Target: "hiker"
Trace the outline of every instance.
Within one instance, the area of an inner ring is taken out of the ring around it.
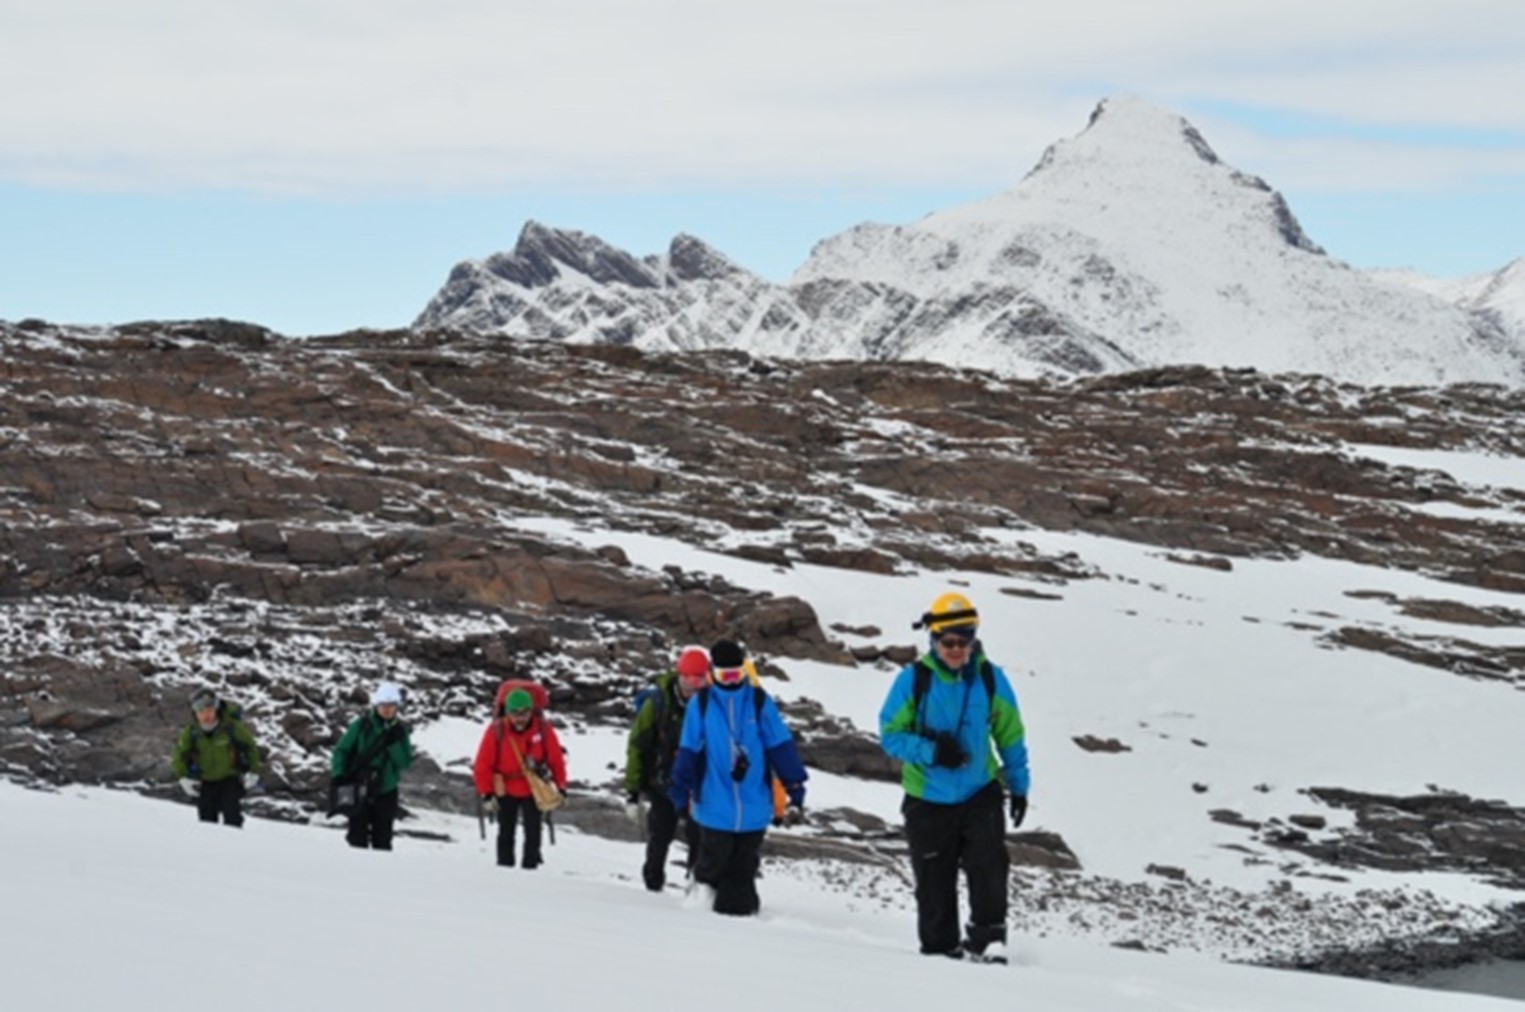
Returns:
[[[360,804],[350,813],[346,839],[351,847],[391,851],[395,823],[399,806],[398,788],[401,774],[414,760],[409,726],[398,717],[402,696],[398,684],[384,681],[377,684],[370,698],[370,708],[349,725],[337,744],[331,758],[331,773],[336,780],[364,779],[367,786]]]
[[[969,599],[958,593],[941,594],[913,628],[927,628],[931,640],[927,654],[898,673],[880,712],[880,734],[883,750],[901,762],[905,796],[901,807],[914,877],[921,953],[1006,963],[1009,858],[1005,847],[1002,778],[1010,797],[1007,805],[1014,828],[1022,825],[1027,808],[1029,773],[1024,727],[1014,692],[1004,672],[986,659],[977,636],[979,616]],[[970,920],[960,941],[958,874],[963,867],[969,890]]]
[[[543,704],[537,706],[530,690],[517,686],[504,696],[501,717],[495,716],[483,735],[473,767],[475,785],[487,811],[496,813],[498,828],[496,852],[498,866],[515,867],[515,835],[521,815],[524,822],[524,846],[520,866],[525,869],[536,869],[542,862],[542,816],[525,773],[526,765],[564,795],[567,782],[564,754],[556,732],[543,714]]]
[[[746,680],[744,648],[732,640],[719,640],[709,650],[713,680],[686,709],[668,795],[677,811],[686,811],[703,828],[689,895],[692,905],[709,905],[717,913],[742,916],[755,914],[761,906],[756,887],[762,841],[773,816],[770,772],[784,782],[792,821],[802,818],[807,773],[774,701],[760,686],[751,686]]]
[[[673,669],[657,677],[649,689],[643,689],[628,739],[624,781],[627,792],[627,812],[639,826],[643,794],[649,807],[645,819],[647,842],[642,875],[646,889],[658,893],[665,887],[667,855],[681,820],[687,849],[685,868],[690,874],[699,848],[699,825],[675,807],[667,792],[685,713],[690,699],[710,682],[710,658],[703,646],[687,646],[681,651]]]
[[[258,786],[260,766],[259,749],[238,708],[220,699],[209,689],[194,692],[189,703],[193,718],[179,734],[171,758],[172,771],[184,793],[195,800],[200,821],[216,823],[219,817],[229,827],[241,827],[244,821],[241,805],[244,794]]]

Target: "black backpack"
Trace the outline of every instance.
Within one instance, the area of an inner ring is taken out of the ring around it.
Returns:
[[[913,709],[917,716],[918,725],[924,724],[921,713],[921,707],[929,689],[933,673],[930,667],[920,659],[914,663],[912,692]],[[996,693],[993,667],[986,657],[981,656],[978,663],[979,672],[989,700],[993,701]],[[992,705],[991,710],[991,720],[995,719]]]
[[[760,723],[762,710],[767,696],[765,690],[759,685],[754,684],[749,687],[753,690],[754,711]],[[707,716],[707,711],[709,699],[710,686],[707,686],[699,692],[697,699],[700,705],[701,717]]]
[[[668,692],[676,692],[676,679],[664,690],[662,685],[654,681],[642,687],[635,695],[633,705],[637,716],[648,701],[653,708],[653,723],[638,745],[644,763],[649,770],[652,783],[665,784],[676,751],[683,718],[682,711],[669,713]]]
[[[241,774],[250,771],[248,748],[235,734],[235,727],[243,722],[243,712],[241,707],[226,701],[219,701],[217,709],[218,723],[210,732],[203,730],[197,720],[190,720],[188,727],[189,734],[185,757],[189,775],[198,779],[200,775],[196,745],[198,736],[210,738],[221,728],[225,728],[232,751],[236,771]]]

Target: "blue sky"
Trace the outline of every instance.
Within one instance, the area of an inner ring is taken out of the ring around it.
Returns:
[[[758,274],[784,281],[819,240],[862,221],[900,222],[1014,187],[1050,143],[1080,132],[1097,99],[1126,92],[1186,115],[1227,162],[1281,189],[1313,240],[1356,267],[1404,266],[1442,277],[1493,271],[1525,254],[1525,102],[1525,7],[1491,0],[1310,2],[1178,0],[1165,13],[1123,0],[1072,0],[1056,11],[997,0],[845,0],[724,6],[690,0],[569,0],[557,5],[471,0],[436,6],[412,0],[275,0],[247,10],[175,0],[141,0],[106,12],[86,0],[8,0],[0,14],[0,89],[14,98],[0,106],[0,315],[85,323],[215,315],[251,320],[293,335],[408,324],[458,261],[511,248],[525,219],[591,232],[638,255],[662,251],[674,233],[694,233]]]

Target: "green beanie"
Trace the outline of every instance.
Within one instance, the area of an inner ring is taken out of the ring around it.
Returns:
[[[508,692],[504,702],[504,712],[508,713],[531,710],[533,705],[530,693],[520,687]]]

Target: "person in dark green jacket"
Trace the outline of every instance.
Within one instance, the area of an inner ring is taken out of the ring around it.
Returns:
[[[398,718],[398,712],[402,701],[400,688],[393,682],[380,682],[371,696],[371,709],[350,724],[336,746],[331,761],[331,770],[335,779],[363,778],[367,786],[364,803],[350,816],[346,839],[352,847],[391,850],[394,825],[399,806],[398,791],[401,772],[413,763],[414,755],[407,724]]]
[[[237,710],[208,690],[197,690],[189,702],[194,717],[178,735],[171,759],[172,770],[183,791],[196,801],[200,821],[214,823],[221,819],[226,826],[241,827],[243,820],[241,801],[244,794],[258,784],[260,765],[259,750],[251,732],[242,720]]]
[[[666,792],[688,701],[710,681],[710,658],[704,647],[690,646],[682,649],[673,670],[658,676],[648,692],[643,690],[634,722],[629,732],[624,780],[627,796],[627,812],[639,826],[642,821],[641,802],[643,793],[650,806],[645,823],[647,845],[642,874],[646,889],[659,893],[665,886],[667,857],[681,820],[685,823],[684,836],[687,847],[686,867],[691,871],[699,846],[700,829],[696,822],[676,810]]]

